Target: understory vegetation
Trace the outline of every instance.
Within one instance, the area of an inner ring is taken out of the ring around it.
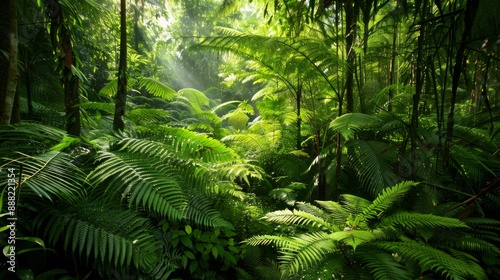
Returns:
[[[493,0],[399,0],[395,1],[365,0],[278,0],[274,1],[206,0],[157,1],[119,0],[7,0],[0,16],[0,77],[0,242],[2,253],[0,279],[270,279],[500,279],[500,17],[500,2]]]

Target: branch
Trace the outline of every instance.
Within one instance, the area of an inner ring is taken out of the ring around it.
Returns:
[[[455,209],[463,205],[466,205],[472,202],[478,198],[482,196],[488,192],[495,187],[499,186],[500,184],[500,177],[497,177],[496,179],[489,183],[488,183],[486,187],[482,189],[475,195],[474,195],[468,199],[448,209],[444,212],[446,213]]]

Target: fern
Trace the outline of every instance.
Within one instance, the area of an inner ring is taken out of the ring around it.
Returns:
[[[0,153],[5,160],[16,158],[21,153],[27,154],[32,156],[43,153],[48,152],[50,148],[60,142],[63,138],[65,134],[63,130],[53,127],[32,122],[22,122],[9,126],[0,126]]]
[[[291,83],[285,77],[291,73],[298,73],[306,80],[319,80],[326,84],[327,87],[338,95],[337,91],[334,85],[336,78],[335,70],[344,66],[339,58],[323,41],[313,38],[308,38],[304,37],[291,39],[275,37],[267,37],[247,34],[243,34],[233,30],[221,28],[222,36],[205,38],[196,48],[202,47],[217,50],[232,52],[246,59],[253,60],[261,67],[277,74],[278,78],[285,83]]]
[[[72,158],[67,154],[57,151],[54,151],[32,156],[21,154],[19,158],[13,160],[6,164],[9,166],[19,166],[18,172],[22,169],[22,176],[19,181],[21,188],[21,195],[37,196],[52,201],[58,200],[61,201],[76,201],[85,192],[82,192],[82,186],[86,184],[85,174],[72,162]],[[6,184],[6,180],[0,184]],[[53,178],[59,178],[56,180]]]
[[[394,256],[387,253],[376,248],[370,248],[370,250],[364,251],[360,251],[357,255],[364,269],[368,270],[368,272],[372,275],[374,279],[378,279],[382,280],[389,279],[413,279],[406,268],[402,264],[397,262]]]
[[[287,209],[285,210],[277,211],[266,214],[263,218],[268,221],[288,225],[307,225],[314,228],[326,229],[330,228],[330,224],[325,221],[321,218],[303,211],[297,210],[291,211]]]
[[[175,220],[183,219],[187,204],[187,200],[174,174],[167,175],[159,170],[160,166],[151,166],[151,161],[147,158],[142,158],[126,153],[114,152],[116,153],[107,153],[103,152],[99,154],[99,158],[102,163],[94,170],[89,179],[97,186],[101,186],[106,185],[105,190],[110,197],[125,196],[130,193],[130,203],[146,208]],[[121,176],[121,174],[127,174],[127,176]]]
[[[466,279],[471,276],[474,279],[488,279],[485,273],[477,263],[466,262],[460,259],[458,259],[447,253],[436,249],[422,243],[413,241],[406,241],[404,242],[380,242],[376,245],[387,250],[394,251],[405,258],[417,262],[423,271],[433,271],[451,279]]]
[[[402,226],[408,230],[421,229],[442,229],[465,228],[469,228],[464,222],[457,219],[439,216],[428,214],[414,213],[404,212],[399,212],[391,215],[385,218],[383,218],[381,224],[391,226],[397,225]]]
[[[153,234],[148,219],[138,216],[136,212],[131,211],[120,208],[104,207],[101,201],[92,201],[82,200],[74,205],[59,205],[66,208],[43,206],[34,222],[35,226],[39,228],[44,224],[44,233],[52,244],[59,240],[63,242],[65,248],[88,259],[92,257],[96,261],[116,266],[127,267],[132,266],[146,270],[154,266],[158,260],[158,248]]]
[[[160,97],[167,100],[172,100],[177,96],[177,92],[172,89],[166,85],[152,78],[142,77],[139,80],[139,86],[145,88],[146,91],[154,96]]]
[[[372,204],[363,210],[364,217],[368,218],[372,218],[379,217],[384,214],[384,211],[388,210],[394,203],[400,200],[402,196],[406,194],[412,187],[416,185],[416,183],[410,181],[402,182],[392,187],[384,189],[380,195],[374,200]]]
[[[337,118],[331,122],[330,127],[333,131],[338,132],[347,140],[353,137],[354,132],[360,131],[369,127],[376,124],[380,120],[376,116],[359,113],[349,113],[341,116]]]
[[[383,191],[384,186],[396,184],[397,180],[396,175],[393,170],[392,163],[392,159],[396,156],[394,152],[390,150],[389,144],[377,141],[351,140],[346,143],[346,147],[353,149],[353,153],[349,154],[350,159],[350,163],[356,171],[363,188],[374,197]]]

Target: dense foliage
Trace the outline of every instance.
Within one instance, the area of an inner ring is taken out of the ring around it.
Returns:
[[[3,252],[1,279],[431,279],[500,279],[500,130],[499,83],[500,3],[495,0],[409,0],[387,1],[308,0],[246,1],[231,0],[133,1],[9,0],[3,6],[0,22],[0,66],[0,242]]]

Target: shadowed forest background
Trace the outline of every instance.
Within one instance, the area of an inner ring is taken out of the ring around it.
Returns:
[[[500,279],[500,1],[492,0],[131,0],[5,0],[0,9],[0,185],[3,191],[0,202],[1,279],[382,279]],[[15,272],[8,270],[9,239],[11,215],[16,217]],[[15,174],[15,198],[8,190],[10,173]]]

